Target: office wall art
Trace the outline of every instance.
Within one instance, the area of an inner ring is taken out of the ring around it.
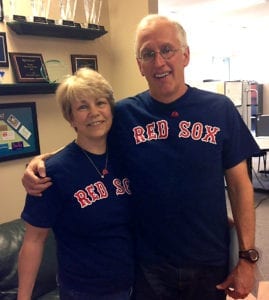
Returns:
[[[94,71],[98,71],[97,58],[97,56],[95,55],[87,55],[75,54],[71,54],[71,60],[72,68],[72,72],[75,73],[79,68],[83,67],[87,67],[96,70]]]
[[[45,64],[43,59],[42,54],[23,53],[19,53],[11,52],[9,54],[11,63],[14,73],[17,82],[20,83],[35,83],[48,82],[48,76]]]
[[[3,5],[2,0],[0,0],[0,22],[4,21],[3,20]]]
[[[33,156],[35,155],[40,154],[40,150],[38,130],[36,108],[35,102],[27,102],[25,103],[6,103],[0,104],[0,162],[10,160]]]
[[[5,32],[0,32],[0,67],[8,67],[9,65],[7,49],[6,34]]]

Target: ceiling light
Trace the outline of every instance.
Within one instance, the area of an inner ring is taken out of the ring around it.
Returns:
[[[247,8],[253,6],[261,4],[266,3],[266,0],[235,0],[237,1],[231,0],[217,0],[210,3],[208,1],[208,5],[212,5],[211,8],[214,8],[218,10],[218,11],[222,10],[223,11],[230,11],[234,10]]]
[[[178,13],[181,14],[187,14],[191,13],[193,15],[208,15],[224,13],[247,8],[261,4],[263,4],[267,2],[266,0],[215,0],[207,1],[199,4],[188,5],[180,7],[180,4]]]

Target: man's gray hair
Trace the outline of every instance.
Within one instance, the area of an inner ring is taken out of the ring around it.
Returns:
[[[138,23],[135,36],[135,44],[134,42],[135,49],[135,53],[137,57],[139,56],[138,41],[138,36],[141,31],[151,24],[160,21],[166,21],[171,24],[175,27],[178,33],[178,38],[181,45],[184,48],[188,46],[187,41],[186,33],[182,25],[176,21],[168,17],[156,14],[151,14],[146,16]]]

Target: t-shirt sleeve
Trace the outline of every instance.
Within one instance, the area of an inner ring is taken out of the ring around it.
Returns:
[[[228,114],[228,120],[227,124],[228,128],[227,132],[228,132],[227,136],[225,140],[224,148],[223,163],[225,169],[228,169],[236,165],[242,161],[258,154],[260,151],[259,147],[256,142],[252,134],[246,125],[241,116],[233,104],[230,103]]]

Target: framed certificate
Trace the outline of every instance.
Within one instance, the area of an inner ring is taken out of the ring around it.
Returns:
[[[3,19],[3,5],[2,0],[0,0],[0,20],[2,23]]]
[[[20,83],[25,83],[48,82],[48,75],[45,64],[43,59],[42,54],[20,53],[15,53],[10,52],[9,54],[12,67],[13,67],[14,74],[17,82]]]
[[[38,130],[37,121],[36,106],[34,102],[28,102],[24,103],[8,103],[0,104],[0,161],[4,161],[28,157],[40,154],[40,150]]]
[[[96,71],[98,71],[97,58],[97,56],[95,55],[91,55],[71,54],[71,60],[72,68],[72,72],[75,73],[79,68],[83,67],[87,67],[92,69]]]
[[[7,67],[9,66],[7,50],[6,35],[6,33],[4,32],[0,32],[0,67]]]

